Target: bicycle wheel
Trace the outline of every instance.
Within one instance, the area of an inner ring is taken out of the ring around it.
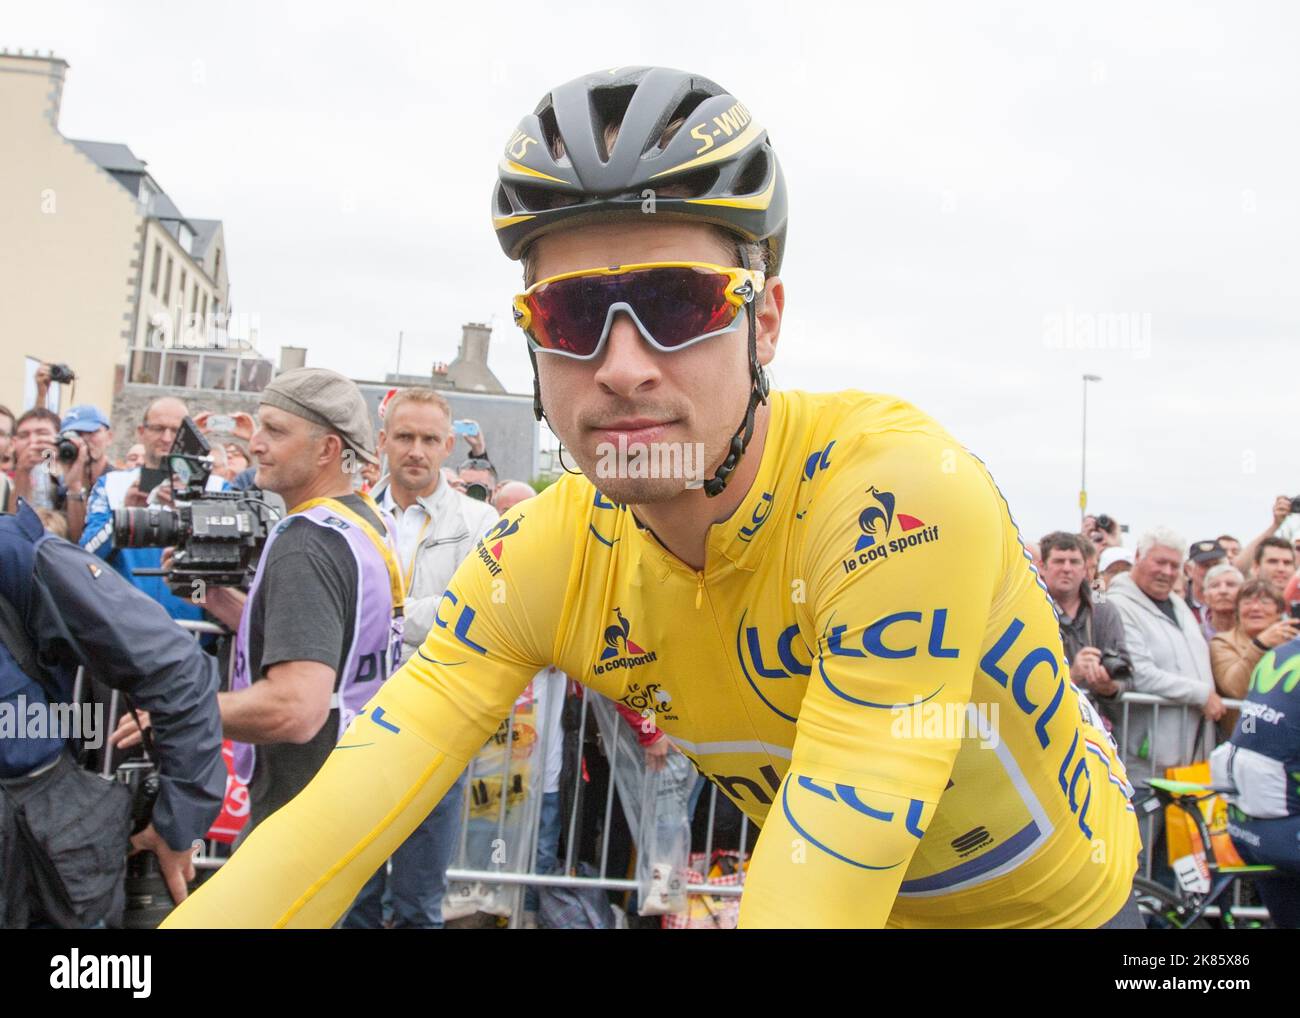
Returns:
[[[1135,877],[1133,892],[1147,929],[1211,929],[1211,924],[1202,916],[1189,922],[1187,917],[1194,906],[1176,892],[1157,882],[1141,877]]]

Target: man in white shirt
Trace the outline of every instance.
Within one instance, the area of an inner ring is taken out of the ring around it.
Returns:
[[[499,517],[491,505],[456,492],[443,478],[441,468],[455,444],[450,407],[442,396],[430,389],[399,390],[386,405],[377,451],[387,457],[389,473],[379,481],[372,493],[377,503],[394,517],[406,595],[403,662],[419,649],[433,624],[438,604],[454,571]],[[392,891],[393,928],[441,928],[447,866],[457,845],[465,790],[464,774],[433,811],[391,858],[391,875],[381,867],[361,891],[343,922],[345,928],[375,928],[382,925],[382,904],[386,882]]]

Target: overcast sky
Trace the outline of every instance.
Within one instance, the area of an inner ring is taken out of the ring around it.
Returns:
[[[6,3],[0,45],[53,51],[70,63],[60,125],[66,136],[128,143],[187,216],[224,219],[235,311],[259,317],[259,348],[274,359],[281,344],[307,346],[309,363],[372,379],[395,368],[398,330],[405,331],[404,371],[454,357],[462,321],[496,324],[490,365],[512,392],[529,389],[528,359],[508,312],[519,269],[500,253],[488,221],[495,164],[509,133],[550,87],[597,68],[650,62],[699,71],[729,88],[769,130],[791,190],[786,312],[775,375],[782,388],[857,388],[900,395],[934,415],[988,464],[1028,538],[1078,521],[1082,372],[1103,376],[1089,393],[1088,504],[1140,529],[1163,521],[1193,540],[1229,531],[1246,540],[1264,528],[1274,494],[1300,494],[1300,429],[1290,414],[1299,321],[1296,247],[1300,236],[1297,13],[1292,3],[899,4],[751,2],[732,8],[670,2],[416,4],[70,3]],[[1083,349],[1095,328],[1128,325],[1119,349]]]

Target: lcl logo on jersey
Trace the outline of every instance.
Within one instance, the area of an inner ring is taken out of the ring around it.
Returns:
[[[624,508],[624,504],[609,502],[597,488],[593,500],[593,508],[597,510],[617,511]],[[619,539],[606,537],[596,526],[592,521],[589,525],[589,533],[601,543],[611,548]]]
[[[873,561],[886,559],[892,554],[900,553],[918,545],[937,540],[939,536],[939,525],[927,526],[921,519],[908,514],[895,511],[895,495],[872,486],[866,492],[874,504],[869,504],[859,513],[858,526],[862,532],[855,543],[852,555],[842,561],[842,567],[847,574]]]
[[[817,849],[843,863],[865,870],[888,870],[899,866],[903,860],[868,859],[862,857],[872,843],[870,824],[901,825],[909,835],[920,841],[925,832],[920,826],[925,803],[918,799],[902,800],[890,796],[889,805],[906,801],[906,812],[864,801],[856,788],[847,784],[824,782],[806,776],[789,774],[781,788],[781,805],[787,820],[796,833]]]
[[[751,523],[739,529],[738,538],[741,542],[749,543],[768,518],[773,504],[773,493],[765,491],[752,512]]]
[[[477,553],[492,577],[496,577],[501,571],[500,562],[503,550],[504,539],[518,531],[520,522],[525,518],[522,513],[517,519],[513,521],[503,517],[480,539],[476,547]]]
[[[784,720],[795,722],[797,717],[789,711],[797,709],[797,698],[804,687],[803,683],[790,683],[784,680],[811,675],[812,654],[801,637],[798,624],[792,624],[781,631],[773,641],[771,628],[765,635],[759,627],[745,624],[746,613],[742,613],[736,636],[736,653],[742,672],[757,696],[765,705]],[[789,710],[782,710],[772,699],[781,699]]]
[[[657,654],[653,651],[648,651],[630,639],[631,625],[618,606],[614,610],[616,622],[605,629],[603,638],[605,645],[593,670],[596,676],[617,668],[634,668],[657,660]]]

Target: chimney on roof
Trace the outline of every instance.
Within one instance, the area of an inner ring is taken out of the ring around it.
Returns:
[[[448,367],[445,377],[449,387],[470,391],[505,392],[504,388],[488,367],[487,362],[491,332],[491,326],[481,323],[465,323],[462,328],[462,336],[457,357]]]
[[[486,365],[487,361],[491,332],[490,326],[480,323],[467,323],[462,326],[462,337],[458,355],[458,359],[464,362]]]

